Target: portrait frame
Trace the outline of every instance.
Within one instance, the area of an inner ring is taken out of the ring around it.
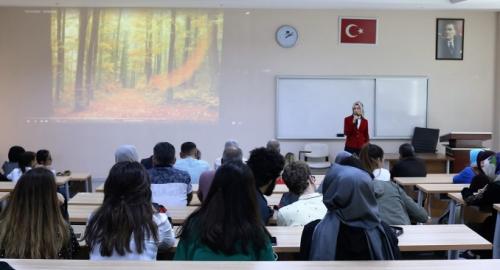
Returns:
[[[436,18],[436,35],[435,39],[436,44],[435,57],[436,60],[463,60],[464,46],[464,30],[465,20],[462,18]]]

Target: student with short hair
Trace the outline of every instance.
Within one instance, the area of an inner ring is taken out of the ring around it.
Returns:
[[[305,226],[302,233],[300,248],[300,260],[394,260],[400,257],[397,238],[390,227],[381,220],[379,216],[377,202],[373,193],[373,182],[368,172],[352,167],[339,165],[336,170],[325,177],[323,188],[323,201],[328,211],[322,220],[313,221]]]
[[[151,202],[151,193],[149,177],[142,165],[137,162],[130,162],[126,161],[117,163],[112,167],[106,180],[104,188],[104,199],[102,204],[91,217],[87,225],[85,233],[85,239],[89,247],[91,260],[156,260],[158,249],[166,249],[174,245],[174,234],[170,223],[166,214],[156,212]]]
[[[26,151],[23,147],[19,146],[15,145],[17,146],[12,146],[9,150],[8,154],[8,158],[9,160],[4,162],[3,166],[2,164],[2,169],[4,173],[4,175],[8,175],[10,174],[12,170],[19,167],[19,163],[21,155]]]
[[[36,160],[38,165],[45,167],[50,167],[52,164],[52,159],[51,155],[49,151],[45,149],[40,149],[42,150],[37,151],[36,156]]]
[[[273,140],[269,140],[266,145],[266,148],[270,150],[273,150],[279,153],[281,152],[280,146],[280,142],[278,140],[272,139]]]
[[[33,259],[69,259],[74,257],[80,248],[70,225],[64,219],[60,211],[58,198],[56,194],[56,185],[55,178],[52,172],[44,168],[34,168],[21,176],[10,196],[6,209],[0,214],[0,256],[4,258]]]
[[[364,168],[369,172],[373,172],[374,178],[373,184],[374,192],[379,207],[379,211],[381,219],[388,224],[393,225],[409,225],[412,223],[425,223],[428,219],[428,215],[425,209],[419,205],[411,198],[406,194],[404,190],[395,183],[390,180],[390,174],[382,171],[388,171],[382,168],[384,151],[379,146],[372,144],[367,144],[360,150],[360,158]]]
[[[264,195],[268,196],[272,194],[276,184],[276,179],[279,177],[284,166],[284,158],[279,152],[261,147],[255,149],[250,152],[250,157],[247,162],[247,164],[251,169],[255,178],[257,202],[260,212],[260,216],[264,224],[268,223],[269,219],[273,214],[273,210],[269,207],[266,199]]]
[[[256,200],[254,177],[250,168],[241,162],[224,163],[216,172],[214,179],[207,196],[200,207],[187,218],[180,231],[179,236],[180,240],[176,249],[174,260],[215,261],[271,261],[276,259],[270,241],[270,236],[259,216],[259,212]]]
[[[36,155],[34,152],[28,151],[21,154],[19,162],[19,167],[12,170],[10,174],[6,177],[13,182],[17,182],[22,175],[23,174],[36,166]]]
[[[316,192],[315,180],[311,173],[309,166],[304,161],[295,161],[285,167],[282,176],[289,190],[293,193],[299,196],[297,201],[279,209],[277,216],[277,222],[278,226],[303,226],[312,221],[317,219],[321,219],[326,213],[327,210],[323,203],[323,196],[319,193]]]
[[[427,174],[425,163],[420,159],[416,157],[414,147],[408,143],[403,143],[399,148],[399,161],[392,167],[391,172],[391,177],[425,177]]]
[[[199,183],[199,189],[197,194],[200,201],[203,202],[204,198],[207,196],[214,178],[215,174],[215,170],[204,171],[200,176]],[[221,160],[222,164],[230,162],[242,162],[243,156],[241,149],[235,146],[231,146],[226,148],[225,147]]]
[[[175,155],[175,147],[171,144],[167,142],[160,142],[154,146],[153,162],[154,167],[148,171],[151,180],[152,200],[153,202],[167,207],[174,206],[186,206],[191,201],[192,195],[192,188],[190,175],[186,172],[175,168],[173,166],[176,160]]]
[[[198,154],[198,150],[196,144],[192,142],[186,142],[181,145],[180,159],[175,162],[174,168],[188,172],[191,178],[191,184],[198,184],[200,176],[203,172],[210,170],[210,165],[205,161],[197,159],[196,156]]]

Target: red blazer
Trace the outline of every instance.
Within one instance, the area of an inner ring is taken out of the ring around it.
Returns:
[[[352,114],[344,119],[344,133],[346,137],[346,147],[356,149],[361,149],[363,145],[369,142],[368,126],[368,122],[365,118],[361,118],[361,123],[358,129],[355,123],[353,123],[353,118]]]

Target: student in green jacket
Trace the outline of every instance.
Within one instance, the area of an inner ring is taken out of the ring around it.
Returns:
[[[179,233],[180,240],[177,247],[174,260],[191,260],[200,261],[204,260],[223,261],[272,261],[276,258],[271,245],[269,233],[261,222],[256,202],[255,186],[253,174],[249,167],[241,162],[231,162],[222,166],[216,171],[213,182],[206,198],[199,209],[192,213],[186,220]]]

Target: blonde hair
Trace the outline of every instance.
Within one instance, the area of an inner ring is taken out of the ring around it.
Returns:
[[[0,247],[6,258],[35,259],[55,259],[59,258],[59,254],[63,247],[67,246],[70,240],[69,226],[64,220],[61,213],[57,196],[55,178],[52,172],[44,168],[35,168],[25,173],[17,183],[6,208],[2,213],[0,217]]]
[[[353,103],[352,108],[352,109],[354,113],[354,108],[355,106],[359,106],[361,110],[361,116],[365,117],[364,116],[364,106],[362,102],[361,101],[357,101]]]

